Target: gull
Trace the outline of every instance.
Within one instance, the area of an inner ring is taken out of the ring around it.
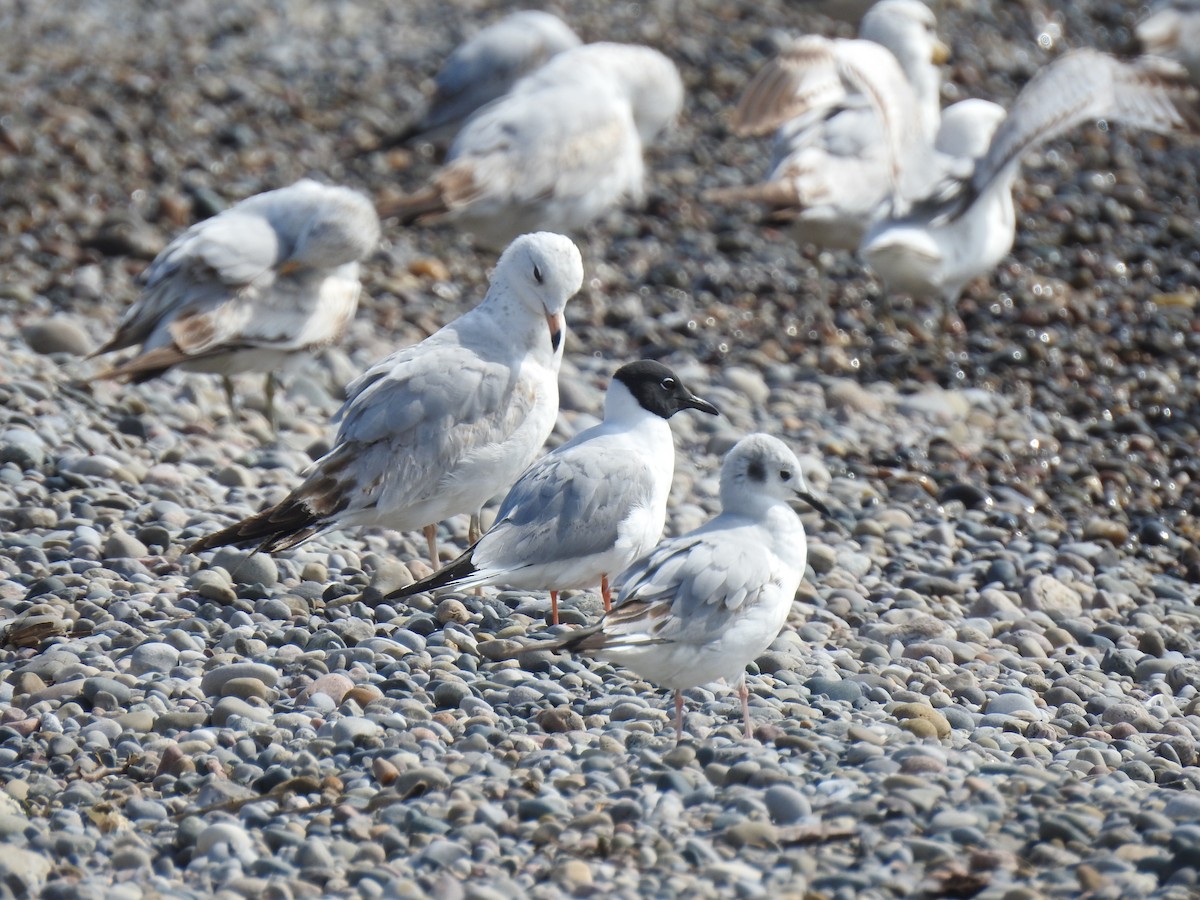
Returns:
[[[1193,83],[1200,84],[1200,0],[1165,0],[1154,5],[1147,14],[1135,27],[1135,35],[1142,51],[1147,54],[1169,58],[1181,64],[1186,68]]]
[[[421,118],[407,130],[388,142],[393,145],[419,139],[438,140],[455,132],[472,113],[506,93],[522,77],[535,70],[556,54],[580,45],[580,39],[562,20],[550,13],[537,10],[521,10],[513,13],[483,29],[452,52],[435,78],[435,92]]]
[[[557,378],[563,351],[565,303],[582,287],[583,269],[579,251],[571,240],[558,234],[540,233],[518,237],[501,255],[482,303],[415,346],[399,350],[379,362],[348,386],[333,449],[311,465],[302,482],[280,503],[191,545],[193,553],[229,544],[251,544],[270,552],[289,548],[312,536],[336,527],[380,525],[402,531],[423,529],[432,563],[437,568],[436,523],[456,514],[471,513],[474,534],[482,504],[511,485],[532,460],[552,429],[558,410]]]
[[[918,0],[880,0],[863,17],[857,40],[829,39],[811,34],[794,40],[748,84],[733,115],[733,132],[742,136],[765,134],[777,130],[769,176],[761,184],[709,191],[705,198],[718,203],[750,201],[767,206],[773,219],[789,222],[796,240],[830,249],[855,250],[878,209],[898,189],[912,191],[911,182],[923,179],[919,162],[935,136],[939,119],[940,64],[949,52],[936,35],[936,21],[931,10]]]
[[[674,690],[676,738],[682,739],[683,690],[721,679],[729,682],[738,677],[745,736],[752,738],[745,673],[746,665],[762,654],[775,639],[785,623],[806,567],[806,540],[801,520],[788,503],[799,498],[828,516],[827,508],[808,493],[796,455],[780,440],[758,432],[744,438],[732,448],[722,465],[720,479],[721,513],[696,530],[662,542],[654,551],[625,570],[613,582],[618,596],[612,610],[596,624],[554,640],[526,645],[520,652],[561,649],[621,664],[659,686]]]
[[[379,242],[380,224],[370,200],[356,191],[303,179],[288,187],[254,195],[211,218],[195,224],[171,242],[146,268],[142,295],[123,315],[114,334],[93,356],[141,344],[136,356],[99,375],[103,378],[126,378],[138,384],[174,369],[221,374],[231,410],[235,407],[231,375],[249,371],[265,371],[267,416],[272,420],[277,369],[340,339],[356,309],[361,288],[358,264]]]
[[[682,409],[693,409],[717,416],[716,406],[694,395],[671,369],[653,360],[641,360],[618,368],[605,397],[604,420],[536,461],[515,483],[502,502],[495,523],[470,549],[437,573],[390,594],[388,600],[445,588],[460,589],[499,583],[518,589],[551,589],[551,620],[558,624],[558,590],[584,588],[599,582],[606,612],[612,604],[607,575],[621,571],[652,548],[662,535],[674,467],[674,444],[667,420]]]
[[[538,70],[519,81],[508,94],[472,115],[451,145],[446,162],[424,189],[381,206],[381,215],[409,222],[450,221],[473,233],[487,246],[502,245],[512,234],[531,229],[575,232],[624,201],[640,205],[644,199],[643,148],[676,119],[682,106],[683,88],[677,68],[666,56],[648,47],[596,42],[559,53]]]
[[[876,222],[865,235],[859,253],[883,281],[888,292],[905,292],[920,298],[940,298],[944,305],[943,331],[949,326],[955,304],[967,282],[992,270],[1010,251],[1015,240],[1016,218],[1012,192],[1022,159],[1032,150],[1086,122],[1105,119],[1159,132],[1196,129],[1200,124],[1196,89],[1188,83],[1184,70],[1170,61],[1147,56],[1126,62],[1089,48],[1069,52],[1041,69],[1019,94],[1006,115],[997,105],[973,100],[953,105],[944,115],[946,133],[938,135],[943,179],[928,198],[910,207],[898,201],[894,213]]]

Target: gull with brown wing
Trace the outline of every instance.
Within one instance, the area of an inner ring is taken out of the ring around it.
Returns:
[[[172,241],[145,270],[143,295],[124,313],[115,334],[93,356],[141,344],[138,354],[99,376],[143,382],[174,368],[222,375],[231,410],[234,405],[231,375],[249,371],[267,372],[267,414],[272,420],[276,373],[281,366],[339,340],[354,314],[361,289],[358,264],[378,244],[380,225],[369,199],[355,191],[304,179],[290,186],[252,196],[213,217],[196,224]]]
[[[945,133],[938,135],[943,179],[924,201],[911,205],[898,198],[892,215],[876,222],[864,237],[859,253],[884,282],[887,290],[943,301],[942,331],[949,327],[956,303],[967,282],[992,270],[1010,251],[1015,240],[1016,216],[1012,192],[1023,158],[1032,150],[1086,122],[1102,119],[1159,132],[1194,131],[1200,126],[1200,97],[1181,67],[1164,59],[1145,57],[1125,62],[1090,48],[1070,52],[1042,68],[1017,96],[1006,116],[998,105],[976,100],[964,101],[947,109],[943,117]]]
[[[311,466],[298,486],[280,503],[192,544],[192,553],[230,544],[255,546],[266,551],[284,550],[331,528],[378,525],[399,530],[424,530],[432,564],[437,568],[436,523],[462,513],[472,514],[472,542],[478,529],[478,510],[492,497],[508,488],[532,461],[550,433],[558,412],[558,378],[565,333],[563,309],[582,284],[583,269],[579,251],[570,239],[557,234],[539,233],[518,237],[500,257],[482,303],[420,343],[387,356],[348,386],[334,447]]]
[[[452,144],[446,162],[423,191],[380,204],[381,217],[421,222],[450,221],[475,235],[488,246],[502,245],[515,233],[536,229],[575,232],[622,202],[641,203],[644,198],[644,148],[679,115],[684,91],[678,70],[666,56],[648,47],[598,42],[565,51],[516,84],[511,91],[470,118]]]

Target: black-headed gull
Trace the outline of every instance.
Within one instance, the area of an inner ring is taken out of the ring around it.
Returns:
[[[460,589],[493,584],[528,590],[551,590],[552,622],[557,624],[557,592],[600,585],[606,611],[611,606],[608,579],[650,550],[661,537],[674,468],[675,448],[667,420],[682,409],[694,409],[717,415],[715,406],[694,395],[671,369],[655,361],[642,360],[617,369],[606,395],[603,420],[536,461],[516,482],[502,502],[494,524],[467,552],[438,572],[390,595],[387,600],[440,589]]]

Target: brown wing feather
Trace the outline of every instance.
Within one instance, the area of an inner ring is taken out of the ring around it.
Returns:
[[[473,167],[468,161],[452,163],[435,174],[431,184],[423,189],[390,202],[381,203],[377,211],[381,218],[399,218],[403,224],[430,221],[452,210],[468,204],[480,194],[481,190],[474,177]]]
[[[332,452],[320,469],[279,503],[220,531],[196,541],[188,547],[187,552],[194,553],[232,544],[236,545],[257,544],[260,551],[273,552],[290,548],[317,533],[339,512],[347,506],[349,494],[341,474],[352,459],[346,444]]]
[[[738,136],[757,136],[769,133],[796,116],[819,105],[835,102],[845,95],[838,72],[833,43],[826,38],[810,35],[795,39],[756,75],[746,87],[732,116],[732,129]]]
[[[203,358],[203,356],[193,356],[184,352],[174,345],[168,345],[159,347],[139,355],[128,361],[99,374],[98,378],[104,379],[127,378],[136,384],[158,377],[174,366],[187,361]]]

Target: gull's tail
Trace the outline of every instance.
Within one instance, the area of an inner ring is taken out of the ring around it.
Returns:
[[[707,190],[702,195],[702,201],[725,205],[729,205],[744,202],[759,203],[773,208],[782,209],[801,205],[801,200],[793,184],[789,181],[770,181],[752,185]]]
[[[472,556],[477,544],[471,547],[456,559],[430,576],[398,589],[382,597],[380,602],[404,598],[421,593],[428,593],[444,588],[467,588],[476,586],[479,582],[471,578],[479,572],[474,565]]]
[[[220,531],[196,541],[187,548],[187,552],[196,553],[227,545],[245,546],[254,545],[259,552],[273,552],[288,549],[329,527],[349,504],[353,481],[345,475],[345,469],[353,460],[353,454],[345,446],[335,449],[319,460],[304,482],[279,503]]]
[[[602,633],[603,621],[589,626],[575,629],[566,634],[550,640],[527,643],[508,651],[492,655],[492,659],[515,659],[532,652],[565,650],[571,652],[579,650],[584,651],[603,647],[606,636]],[[599,640],[594,639],[599,635]]]
[[[429,186],[412,194],[406,195],[394,200],[380,203],[377,210],[381,219],[399,218],[402,224],[432,221],[455,209],[468,204],[480,194],[480,186],[475,182],[473,165],[467,160],[450,163],[436,174]]]
[[[391,218],[397,218],[405,225],[433,218],[446,213],[448,209],[444,195],[438,186],[434,184],[419,191],[379,205],[377,211],[381,220]]]
[[[292,547],[322,530],[328,520],[314,512],[305,500],[294,493],[278,504],[213,534],[195,541],[185,551],[193,554],[228,545],[243,546],[254,546],[258,552],[274,552]]]
[[[173,367],[196,357],[190,356],[173,345],[165,345],[138,355],[95,376],[101,379],[127,378],[131,383],[141,383],[160,376]],[[90,358],[108,351],[108,344],[88,356]]]

